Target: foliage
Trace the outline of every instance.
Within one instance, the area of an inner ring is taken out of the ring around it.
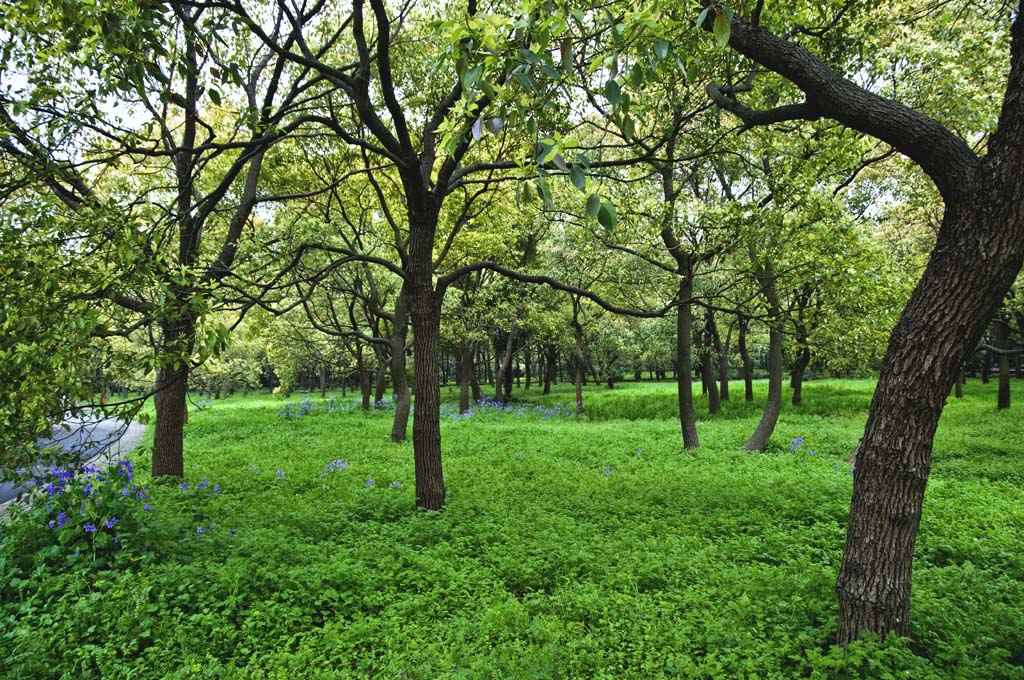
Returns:
[[[30,574],[17,592],[5,586],[0,606],[1,674],[16,678],[140,676],[242,678],[326,677],[491,678],[905,678],[1019,678],[1024,646],[1018,623],[1024,615],[1024,564],[1020,556],[1024,475],[1021,420],[992,408],[994,386],[968,383],[966,398],[949,404],[937,437],[934,479],[928,493],[916,561],[911,638],[853,644],[848,655],[829,645],[835,634],[834,582],[842,545],[852,475],[845,462],[862,430],[872,382],[832,381],[806,384],[804,406],[784,408],[779,425],[781,444],[763,455],[738,451],[758,413],[723,415],[704,421],[700,455],[681,455],[671,413],[634,421],[521,418],[507,414],[442,421],[453,492],[444,514],[413,510],[412,462],[388,443],[389,414],[314,409],[308,418],[281,421],[278,402],[263,396],[233,397],[189,417],[187,486],[158,484],[150,492],[154,506],[181,530],[161,534],[151,546],[158,558],[136,569],[94,575],[75,569]],[[671,402],[673,385],[624,384],[614,391],[596,387],[586,393],[591,417],[602,403],[608,413],[628,414],[629,404]],[[572,401],[571,391],[526,395],[532,404]]]

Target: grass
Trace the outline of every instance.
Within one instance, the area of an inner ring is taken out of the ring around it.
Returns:
[[[950,401],[940,427],[916,556],[910,638],[856,645],[847,656],[829,645],[836,632],[835,577],[841,555],[852,480],[846,461],[862,431],[872,387],[870,381],[822,381],[806,385],[803,406],[784,408],[770,451],[758,455],[739,451],[761,414],[736,391],[719,416],[700,420],[701,450],[682,452],[672,384],[624,384],[614,391],[595,386],[584,395],[588,422],[536,412],[486,413],[442,420],[448,507],[442,514],[414,511],[412,445],[391,445],[389,413],[329,412],[321,407],[298,419],[280,417],[281,402],[265,396],[233,397],[191,414],[185,440],[188,490],[165,483],[151,488],[154,534],[151,558],[99,573],[37,567],[0,582],[1,675],[15,677],[414,678],[1024,678],[1024,491],[1024,426],[1018,409],[995,411],[995,386],[970,383],[965,400]],[[526,401],[547,406],[572,402],[568,385],[551,395],[527,394]],[[195,489],[203,478],[220,485],[222,494]],[[325,469],[334,460],[348,461],[342,470]],[[798,435],[806,441],[793,452],[788,445]]]

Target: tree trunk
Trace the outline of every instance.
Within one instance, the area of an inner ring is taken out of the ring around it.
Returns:
[[[320,396],[322,399],[326,397],[327,386],[328,376],[328,369],[326,365],[321,365],[320,370]]]
[[[152,476],[156,478],[162,476],[182,477],[184,472],[183,447],[183,428],[187,420],[187,383],[189,358],[195,343],[195,315],[183,312],[180,317],[163,325],[163,338],[159,353],[160,357],[165,357],[165,365],[158,369],[156,388],[154,398],[155,413],[154,440],[152,454]]]
[[[470,385],[473,401],[478,402],[482,401],[483,395],[481,387],[478,378],[476,366],[480,365],[479,359],[481,351],[479,347],[479,343],[473,343],[474,349],[474,367],[470,374]]]
[[[746,341],[749,324],[749,319],[745,316],[741,314],[738,318],[739,335],[738,340],[738,350],[740,354],[742,365],[741,369],[744,382],[745,401],[753,401],[753,389],[752,385],[753,375],[753,363],[748,350]]]
[[[676,376],[680,421],[684,449],[698,449],[699,444],[693,399],[691,370],[692,364],[692,277],[689,272],[693,266],[688,266],[680,281],[677,299],[679,303],[676,334],[677,348],[677,367]]]
[[[374,404],[380,403],[384,400],[386,391],[386,375],[389,362],[386,352],[381,348],[375,345],[374,350],[378,362],[376,372],[376,383],[374,393]]]
[[[518,328],[517,324],[513,323],[511,331],[507,333],[504,350],[498,359],[497,370],[495,400],[500,403],[504,403],[511,397],[511,369],[514,346],[518,332]]]
[[[720,409],[720,397],[717,383],[714,376],[714,352],[716,348],[715,337],[717,333],[715,326],[713,312],[709,309],[705,309],[705,321],[703,331],[703,339],[701,357],[701,376],[704,389],[708,397],[708,408],[709,414],[717,414]],[[720,340],[716,345],[721,345]]]
[[[954,390],[954,395],[956,399],[963,399],[964,371],[962,366],[957,372],[956,380]]]
[[[405,348],[408,332],[409,294],[404,285],[396,300],[393,326],[391,338],[391,371],[393,387],[396,399],[391,441],[398,444],[407,440],[407,427],[411,409],[411,398],[406,371],[406,357]],[[435,377],[439,372],[436,356],[434,369]],[[439,389],[439,385],[435,385],[435,389]]]
[[[555,381],[558,368],[558,350],[556,345],[552,344],[546,345],[546,360],[543,390],[544,395],[550,394],[552,383]]]
[[[464,337],[461,341],[460,346],[461,360],[459,413],[466,413],[470,407],[469,399],[470,391],[470,385],[474,371],[474,343]]]
[[[760,263],[752,250],[750,254],[756,276],[768,309],[769,339],[769,349],[767,359],[767,366],[769,377],[768,394],[765,409],[759,424],[744,446],[747,451],[761,451],[766,447],[776,424],[781,410],[783,367],[783,351],[782,314],[776,291],[774,270],[770,262]]]
[[[369,368],[366,364],[361,346],[357,345],[356,358],[360,384],[361,400],[361,408],[365,411],[369,411],[371,407],[371,377]]]
[[[729,352],[730,350],[732,329],[730,325],[727,331],[725,339],[720,349],[719,361],[720,401],[726,401],[729,399],[729,381],[730,361]]]
[[[413,326],[415,334],[414,351],[414,390],[416,397],[416,408],[413,420],[413,437],[416,501],[418,507],[436,511],[444,507],[446,492],[443,476],[440,419],[439,355],[441,307],[442,300],[433,289],[433,246],[437,220],[436,212],[429,216],[416,217],[410,214],[408,293]]]
[[[532,377],[532,370],[533,368],[531,358],[532,353],[528,347],[524,353],[525,386],[525,390],[529,391],[531,387]]]
[[[572,322],[575,340],[574,351],[575,381],[575,389],[576,405],[575,411],[577,418],[583,414],[583,396],[582,389],[585,378],[584,341],[583,329],[579,322],[580,302],[575,296],[573,299],[573,311]]]
[[[802,399],[802,385],[804,380],[805,372],[810,360],[810,350],[806,343],[806,333],[801,333],[801,327],[797,328],[797,340],[798,348],[791,367],[791,387],[793,391],[791,403],[795,406],[800,406]]]
[[[1002,410],[1011,408],[1010,373],[1010,355],[1000,352],[997,356],[998,374],[998,386],[997,409]],[[1009,349],[1009,324],[1002,318],[998,316],[993,320],[995,348],[1005,351]]]

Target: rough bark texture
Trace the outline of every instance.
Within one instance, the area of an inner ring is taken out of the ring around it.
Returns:
[[[729,401],[730,361],[729,353],[731,341],[731,326],[728,330],[724,341],[721,345],[719,351],[719,361],[718,365],[720,388],[720,401]]]
[[[496,383],[495,400],[500,403],[504,403],[511,398],[511,374],[512,360],[514,352],[514,347],[518,333],[518,325],[513,323],[512,329],[507,335],[504,349],[499,359]]]
[[[188,363],[195,341],[195,316],[183,311],[177,318],[163,324],[163,336],[159,354],[167,363],[158,370],[154,402],[155,410],[154,441],[152,455],[152,476],[183,476],[184,469],[183,450],[183,428],[187,418],[187,389]]]
[[[387,368],[389,363],[387,355],[384,350],[375,347],[375,352],[377,356],[378,363],[376,373],[376,382],[374,390],[374,404],[380,403],[385,398],[386,388],[386,382]]]
[[[552,383],[554,382],[558,368],[558,353],[557,346],[549,343],[546,347],[545,372],[544,377],[543,394],[550,394]]]
[[[700,358],[700,365],[703,388],[708,398],[708,412],[713,415],[720,411],[720,397],[717,382],[714,375],[715,355],[716,344],[715,339],[717,332],[714,321],[713,312],[705,308],[705,321],[703,331],[702,351]]]
[[[809,363],[810,357],[810,351],[806,344],[800,344],[800,336],[798,330],[798,348],[791,367],[791,378],[792,398],[791,403],[795,406],[799,406],[802,402],[802,387],[806,369]]]
[[[438,511],[444,507],[446,492],[443,476],[441,448],[440,413],[439,359],[441,302],[433,288],[433,243],[437,220],[435,213],[422,224],[411,223],[409,249],[411,262],[408,282],[412,321],[416,335],[414,347],[414,389],[416,396],[416,410],[413,422],[414,463],[416,482],[417,507]]]
[[[945,212],[930,259],[891,336],[858,452],[846,545],[837,584],[840,607],[838,643],[845,646],[867,631],[881,637],[908,632],[912,558],[931,461],[933,438],[943,406],[968,350],[973,350],[1020,268],[1024,249],[1024,99],[1024,22],[1019,4],[1013,21],[1010,71],[997,130],[989,139],[988,154],[980,160],[963,141],[932,118],[866,91],[838,75],[804,49],[743,20],[734,20],[729,43],[737,50],[796,84],[808,96],[805,103],[766,112],[753,112],[712,91],[717,103],[741,116],[748,126],[788,119],[826,116],[889,143],[916,163],[933,179],[945,201]]]

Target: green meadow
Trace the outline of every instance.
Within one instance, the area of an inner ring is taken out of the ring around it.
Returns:
[[[0,566],[0,676],[12,678],[370,678],[408,679],[895,678],[1024,678],[1024,429],[1019,403],[1007,412],[995,410],[995,384],[968,383],[964,400],[950,399],[935,440],[934,463],[915,555],[911,636],[834,648],[837,610],[834,585],[843,547],[852,480],[848,459],[863,428],[873,383],[835,380],[806,384],[803,407],[785,406],[768,452],[746,454],[740,447],[759,419],[765,384],[748,405],[737,382],[720,415],[699,421],[700,450],[682,452],[672,383],[629,383],[585,392],[585,419],[572,418],[570,384],[547,396],[522,392],[510,410],[479,406],[471,416],[442,416],[447,509],[432,513],[415,510],[412,444],[390,444],[391,413],[350,409],[352,398],[299,395],[286,402],[263,395],[235,396],[191,411],[185,437],[186,482],[147,484],[148,513],[136,502],[131,548],[109,562],[80,560],[84,534],[50,529],[33,511],[4,529]],[[146,484],[150,435],[134,455],[136,483]]]

